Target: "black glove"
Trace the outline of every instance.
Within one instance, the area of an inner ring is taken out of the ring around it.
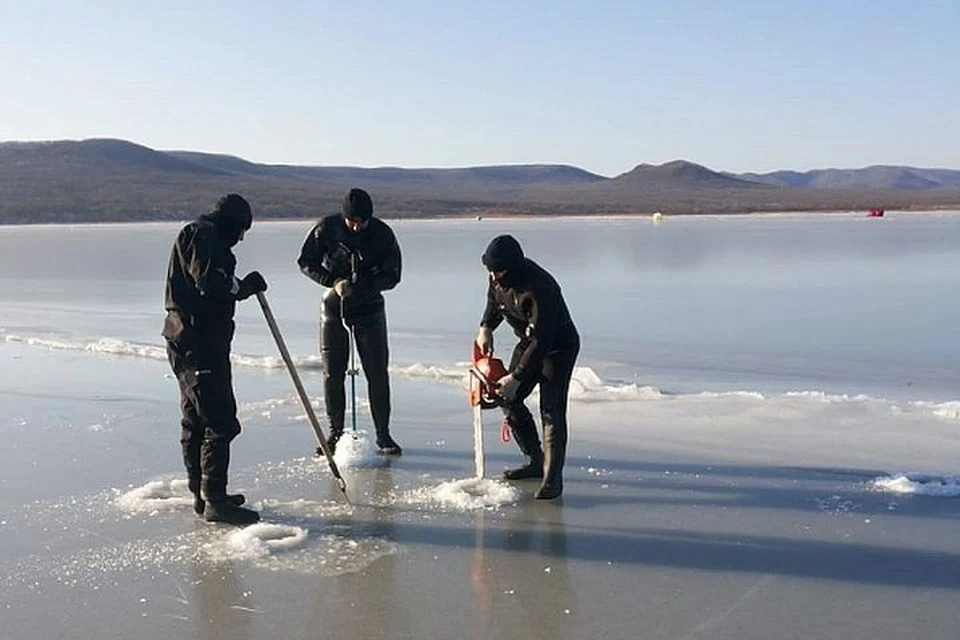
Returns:
[[[512,372],[499,381],[499,385],[498,392],[506,402],[512,404],[516,400],[520,385],[520,381]]]
[[[238,300],[243,300],[253,295],[267,290],[267,284],[262,275],[257,271],[252,271],[241,280],[237,297]]]

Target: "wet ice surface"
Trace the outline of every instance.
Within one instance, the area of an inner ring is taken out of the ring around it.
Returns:
[[[897,494],[884,487],[884,478],[925,486],[951,483],[949,474],[898,472],[893,469],[949,469],[955,420],[913,405],[807,395],[771,399],[753,394],[635,399],[626,407],[638,417],[613,429],[610,408],[594,403],[577,408],[578,428],[597,430],[576,440],[567,468],[565,497],[556,504],[531,500],[537,482],[503,483],[495,475],[518,459],[513,443],[499,443],[497,417],[486,414],[488,477],[475,479],[470,413],[458,389],[397,381],[397,394],[430,399],[432,414],[397,422],[396,435],[406,449],[403,458],[385,459],[372,452],[367,432],[348,433],[338,454],[351,502],[344,500],[294,404],[264,398],[256,403],[275,406],[269,417],[248,412],[234,451],[231,490],[243,491],[264,522],[244,529],[204,523],[195,517],[168,428],[152,429],[145,406],[136,425],[108,411],[96,418],[105,431],[85,429],[86,420],[76,419],[61,433],[74,438],[73,454],[109,449],[128,482],[102,485],[71,474],[60,478],[61,494],[7,509],[0,530],[4,548],[2,588],[5,626],[26,638],[42,617],[43,637],[316,637],[317,629],[344,637],[506,637],[518,631],[533,637],[581,638],[601,627],[609,637],[735,637],[763,632],[779,637],[837,637],[816,621],[857,619],[866,637],[898,637],[897,621],[909,611],[950,629],[960,567],[960,546],[951,533],[960,511],[952,498]],[[160,474],[138,468],[137,450],[159,451]],[[803,429],[807,447],[792,446],[791,429]],[[864,428],[878,434],[871,445],[853,435]],[[869,624],[851,610],[866,606],[872,611]],[[845,424],[847,435],[811,423]],[[719,440],[725,456],[702,454]],[[792,636],[786,621],[797,616],[804,620]],[[282,379],[264,383],[283,398]],[[917,588],[928,594],[921,603],[908,598]],[[862,461],[858,466],[838,464],[849,455]],[[893,452],[883,433],[901,444]],[[931,442],[910,444],[921,432]],[[905,429],[914,435],[909,441],[895,435]]]
[[[870,606],[872,620],[861,637],[898,637],[897,619],[909,611],[949,629],[960,550],[950,535],[958,510],[951,499],[894,494],[882,489],[880,479],[899,477],[887,464],[921,469],[922,448],[907,445],[893,456],[883,448],[859,447],[864,466],[840,466],[822,446],[800,451],[772,447],[759,429],[746,439],[723,419],[765,410],[761,398],[687,399],[699,412],[710,406],[712,438],[740,435],[724,444],[742,452],[733,460],[665,452],[703,436],[690,418],[686,429],[660,427],[678,418],[677,397],[632,407],[646,416],[631,425],[631,443],[606,430],[619,444],[578,441],[567,468],[567,491],[560,503],[542,504],[529,498],[536,482],[506,484],[492,476],[518,459],[514,450],[495,439],[496,420],[488,416],[488,478],[475,479],[468,409],[455,391],[447,393],[399,383],[397,392],[427,394],[447,422],[463,421],[463,431],[399,423],[406,455],[389,461],[370,453],[363,433],[338,453],[352,505],[343,499],[324,460],[313,456],[309,428],[281,411],[258,423],[250,417],[238,442],[230,489],[243,491],[264,521],[244,530],[197,520],[171,445],[170,471],[156,475],[127,470],[131,483],[89,490],[81,480],[68,481],[71,497],[26,504],[8,512],[0,529],[8,554],[1,562],[6,625],[26,638],[44,612],[43,637],[316,637],[317,629],[343,637],[506,637],[517,630],[532,637],[581,638],[601,627],[609,637],[741,637],[744,629],[798,638],[824,631],[816,619],[849,620],[854,608]],[[807,402],[805,413],[824,407],[853,430],[875,419],[871,403],[796,398],[780,401],[767,417],[783,414],[785,403]],[[293,456],[256,461],[256,452],[278,437]],[[936,425],[951,433],[955,423],[930,415],[905,423],[933,434]],[[85,438],[111,438],[110,447],[136,435],[117,420],[114,432],[86,432]],[[602,406],[578,412],[583,425],[610,419]],[[797,615],[807,621],[791,636],[785,621]],[[916,588],[928,594],[923,602],[907,602]],[[944,451],[928,467],[948,468]],[[919,486],[932,478],[906,473]],[[782,425],[800,427],[803,418]]]
[[[439,272],[426,248],[453,246],[457,264],[493,231],[438,224],[423,238],[402,229],[411,258],[409,284],[389,305],[398,361],[392,369],[395,433],[404,457],[386,460],[371,451],[369,409],[361,380],[356,440],[350,432],[337,451],[350,502],[340,493],[324,460],[312,456],[317,444],[255,307],[241,307],[234,374],[243,432],[234,445],[229,489],[243,492],[264,522],[242,530],[196,519],[182,478],[176,388],[157,343],[157,270],[145,260],[142,273],[94,275],[89,288],[0,274],[0,296],[22,290],[22,297],[0,307],[0,638],[730,638],[960,638],[955,604],[960,586],[957,402],[950,312],[956,270],[942,270],[956,243],[947,228],[935,229],[933,247],[914,235],[928,227],[869,226],[884,242],[866,245],[858,221],[836,227],[819,217],[812,250],[786,252],[761,240],[724,262],[725,248],[763,230],[764,223],[669,221],[655,233],[616,221],[592,254],[602,263],[585,265],[579,252],[554,257],[577,315],[588,341],[571,390],[571,440],[563,500],[545,504],[531,498],[537,482],[503,483],[500,470],[520,461],[515,443],[501,444],[497,412],[484,412],[486,477],[477,480],[470,409],[462,389],[463,363],[482,291],[468,291],[476,264]],[[271,278],[271,298],[308,390],[319,390],[314,301],[288,263],[303,237],[299,227],[257,225],[265,244],[249,244]],[[438,281],[465,291],[438,313],[443,322],[423,328],[422,299]],[[631,294],[616,318],[604,311],[604,294],[593,290],[597,268]],[[129,237],[164,260],[171,236],[169,224],[153,237],[139,226]],[[105,246],[90,230],[73,233],[61,251]],[[671,261],[691,230],[701,242],[675,270]],[[885,322],[864,321],[854,312],[883,301]],[[594,242],[570,221],[574,247]],[[791,240],[808,229],[773,220]],[[533,237],[563,241],[562,223]],[[798,339],[804,359],[777,356]],[[828,323],[801,313],[809,309],[832,309]],[[909,332],[913,319],[934,325],[933,331]],[[624,256],[621,238],[644,245]],[[869,252],[847,259],[851,245]],[[904,254],[885,254],[886,241]],[[763,312],[752,331],[742,327]],[[80,271],[95,264],[73,260]]]
[[[368,406],[360,402],[358,433],[347,432],[336,457],[348,485],[349,505],[338,489],[282,374],[239,369],[236,375],[244,431],[234,445],[230,489],[243,492],[264,521],[245,531],[196,519],[180,468],[174,389],[160,362],[126,359],[109,361],[118,393],[98,397],[90,361],[25,348],[6,352],[36,372],[50,365],[63,376],[77,375],[70,392],[33,381],[3,425],[12,447],[0,455],[6,470],[0,531],[0,606],[13,637],[86,637],[316,637],[316,628],[346,637],[505,637],[520,632],[534,637],[582,638],[602,628],[608,637],[826,637],[855,619],[864,637],[893,638],[911,632],[898,621],[919,616],[952,632],[960,562],[953,464],[958,448],[953,405],[818,393],[741,393],[588,395],[572,404],[573,434],[564,499],[547,505],[530,499],[537,482],[505,483],[497,479],[501,469],[520,461],[513,443],[500,443],[497,412],[484,412],[487,477],[477,480],[470,409],[458,385],[395,378],[398,407],[424,407],[419,411],[398,409],[395,432],[406,453],[399,459],[382,458],[370,443]]]

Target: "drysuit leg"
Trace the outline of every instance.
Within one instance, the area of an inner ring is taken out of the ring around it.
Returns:
[[[367,382],[367,387],[372,417],[376,432],[377,445],[381,448],[396,446],[391,436],[389,426],[391,411],[391,395],[388,368],[389,362],[389,352],[387,326],[385,314],[382,310],[359,317],[354,327],[358,353]]]
[[[538,499],[551,499],[561,496],[563,488],[562,473],[565,461],[568,434],[567,409],[570,382],[578,351],[556,353],[544,359],[540,389],[540,409],[543,432],[544,464],[544,475],[542,483],[535,495]]]
[[[322,303],[320,331],[320,345],[322,365],[325,408],[330,430],[330,439],[334,447],[344,431],[346,402],[344,380],[348,363],[348,335],[341,318],[339,300],[338,296],[327,296]]]
[[[241,431],[236,415],[236,402],[233,392],[229,356],[229,344],[220,349],[208,350],[206,356],[198,358],[198,352],[177,343],[167,342],[168,358],[179,383],[181,395],[181,446],[190,489],[204,495],[209,501],[225,501],[231,442]]]
[[[520,450],[527,458],[527,462],[519,467],[505,470],[504,475],[506,479],[539,478],[543,476],[543,451],[535,422],[533,416],[524,402],[537,384],[537,379],[534,375],[520,384],[517,395],[514,401],[503,405],[502,409],[514,439]],[[515,347],[511,360],[510,369],[515,367],[527,345],[522,342]]]

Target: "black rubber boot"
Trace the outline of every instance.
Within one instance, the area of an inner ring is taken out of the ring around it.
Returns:
[[[194,510],[197,515],[203,516],[205,512],[206,501],[200,495],[199,491],[194,492]],[[228,494],[226,497],[229,503],[235,506],[242,506],[245,502],[245,496],[242,494]]]
[[[534,495],[535,498],[541,500],[552,500],[561,496],[563,488],[562,478],[558,477],[553,478],[545,478],[543,482]]]
[[[523,454],[527,457],[527,461],[524,465],[504,471],[504,478],[510,480],[517,480],[543,477],[544,467],[544,458],[536,427],[531,418],[516,426],[512,420],[507,420],[515,441]]]
[[[544,435],[543,447],[544,453],[543,482],[534,495],[535,499],[551,500],[561,496],[563,489],[562,473],[564,465],[567,440],[566,424],[561,426],[553,424],[550,416],[543,415]]]
[[[260,519],[259,514],[255,511],[234,504],[227,499],[215,501],[207,501],[205,507],[203,517],[208,522],[218,522],[242,526],[257,523]]]
[[[202,514],[205,520],[213,522],[226,522],[234,524],[248,524],[258,521],[259,517],[256,512],[240,507],[245,501],[243,494],[226,494],[227,474],[230,457],[230,438],[214,438],[203,442],[201,449],[201,463],[203,474],[200,484],[201,492],[195,493],[194,508],[198,515]],[[206,495],[206,502],[201,496]]]
[[[543,477],[543,459],[540,455],[539,457],[528,457],[528,462],[522,466],[505,470],[503,475],[505,479],[512,480],[517,480]]]
[[[227,478],[230,456],[230,440],[223,438],[205,439],[201,449],[201,467],[202,471],[201,488],[204,495],[209,499],[215,496],[226,496]]]
[[[195,513],[199,516],[203,516],[205,509],[205,501],[202,497],[201,490],[201,474],[199,466],[199,447],[196,447],[195,453],[193,448],[184,446],[184,455],[188,472],[188,488],[194,498],[193,506]],[[245,496],[242,494],[227,494],[227,501],[237,506],[239,506],[245,503]]]
[[[384,438],[378,438],[377,446],[381,455],[390,456],[402,456],[402,449],[398,443],[396,443],[389,435]]]
[[[190,492],[194,497],[194,509],[197,515],[203,516],[204,506],[204,502],[201,496],[201,479],[202,475],[200,467],[200,446],[199,441],[195,442],[191,442],[188,438],[186,432],[182,443],[184,463],[187,471],[188,487]]]
[[[327,440],[327,443],[331,456],[335,455],[337,445],[343,434],[343,427],[337,428],[331,426],[330,434]],[[322,456],[323,454],[322,449],[318,449],[318,455]]]

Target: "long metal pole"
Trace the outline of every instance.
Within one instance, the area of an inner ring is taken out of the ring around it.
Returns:
[[[335,479],[348,504],[351,504],[346,491],[346,483],[334,460],[327,441],[305,390],[296,369],[265,296],[263,292],[258,292],[256,296],[271,332],[286,366],[315,435],[319,445],[319,451],[326,457],[328,464]]]
[[[348,333],[348,345],[350,350],[349,359],[349,368],[348,373],[351,379],[351,411],[353,436],[356,440],[357,418],[356,383],[356,378],[358,374],[355,357],[356,338],[355,329],[347,323],[345,312],[345,301],[341,297],[341,320]],[[351,286],[355,286],[358,281],[358,274],[357,253],[351,253],[350,257],[351,269]]]
[[[355,353],[355,336],[354,327],[348,325],[344,312],[344,302],[341,298],[341,321],[348,335],[349,363],[349,367],[347,373],[350,377],[351,397],[351,413],[353,437],[357,439],[357,411],[356,388],[356,378],[359,372],[356,366]]]

